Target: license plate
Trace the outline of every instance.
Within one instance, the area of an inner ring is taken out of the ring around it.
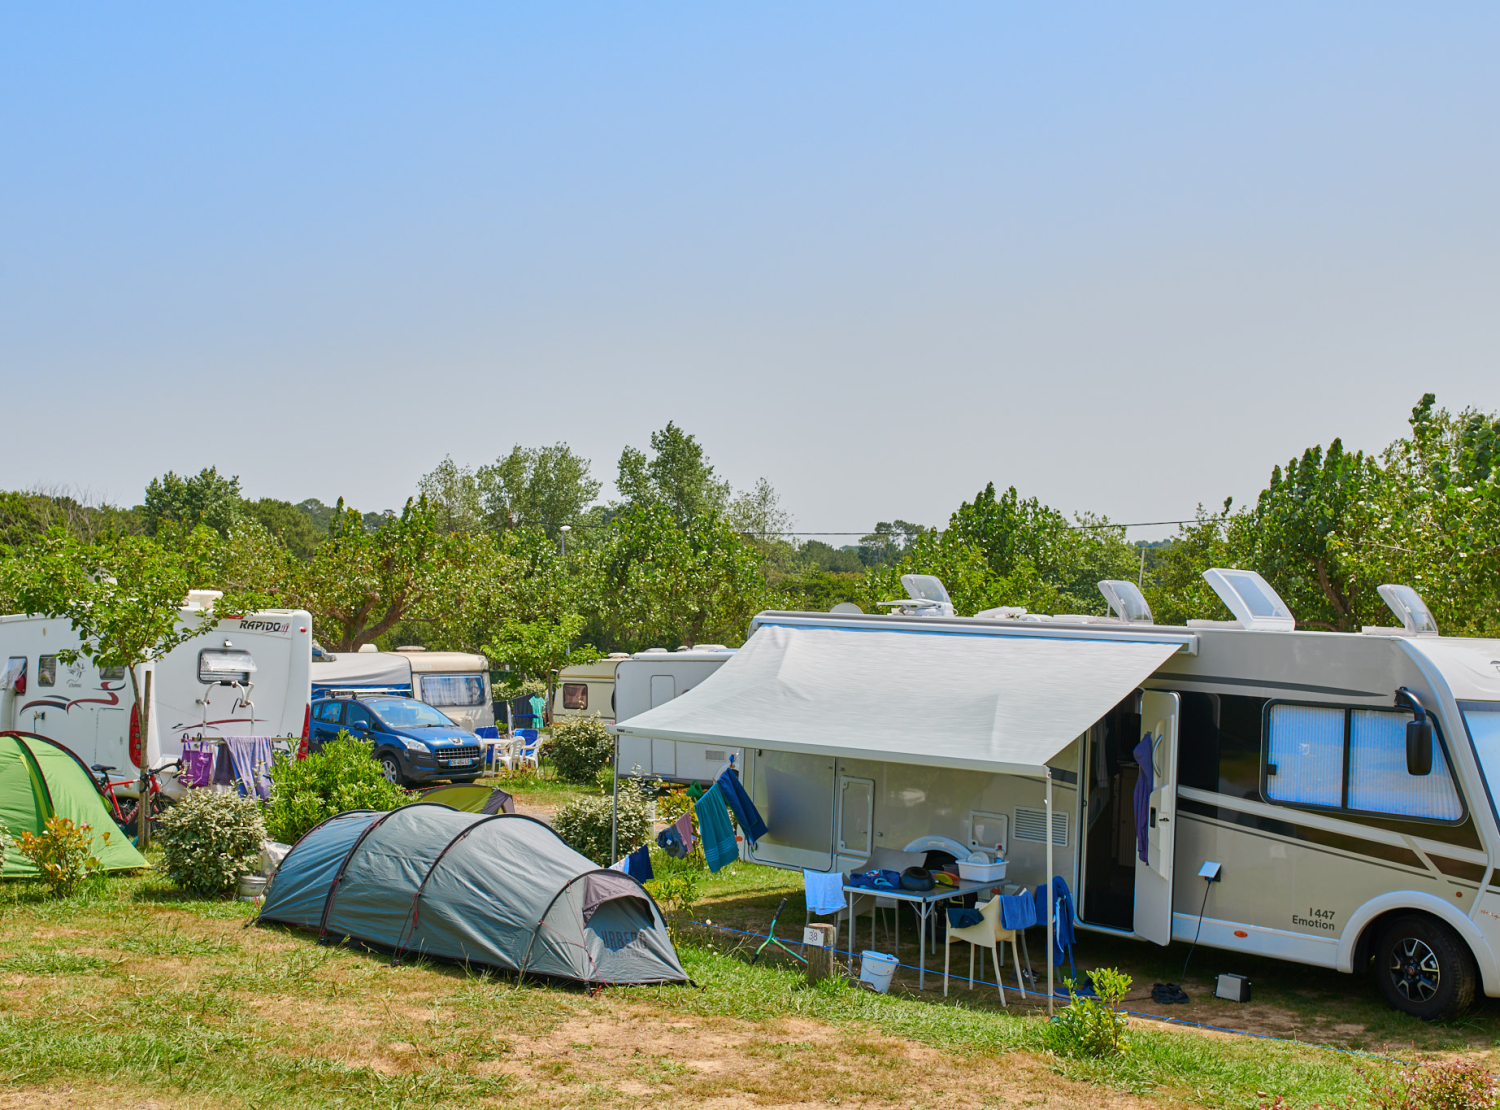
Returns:
[[[445,766],[466,766],[471,764],[475,761],[471,758],[463,759],[448,759],[443,761]]]

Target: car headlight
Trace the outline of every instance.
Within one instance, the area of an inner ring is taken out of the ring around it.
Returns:
[[[408,751],[416,752],[426,754],[430,754],[428,747],[421,741],[408,738],[402,737],[402,741]]]

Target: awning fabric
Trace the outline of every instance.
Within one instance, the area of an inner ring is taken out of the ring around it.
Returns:
[[[1048,761],[1103,716],[1179,648],[1176,644],[1107,639],[1052,639],[1044,637],[763,625],[717,673],[682,696],[615,726],[616,733],[735,747],[761,748],[1039,776]]]

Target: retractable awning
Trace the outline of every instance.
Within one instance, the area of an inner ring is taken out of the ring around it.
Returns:
[[[1040,776],[1046,763],[1111,709],[1182,646],[1176,643],[964,634],[960,632],[763,625],[716,674],[682,696],[615,726],[615,733],[734,747],[752,747]]]

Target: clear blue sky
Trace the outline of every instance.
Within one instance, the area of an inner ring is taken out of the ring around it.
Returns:
[[[672,419],[695,433],[737,487],[769,477],[803,529],[861,529],[891,516],[936,523],[988,481],[1128,521],[1167,518],[1258,489],[1273,463],[1335,435],[1366,449],[1393,439],[1424,389],[1450,405],[1499,409],[1500,8],[1490,5],[557,5],[8,5],[0,13],[0,364],[6,429],[0,488],[66,485],[132,504],[152,474],[218,464],[255,496],[346,498],[363,509],[393,508],[444,454],[477,465],[520,443],[571,442],[608,482],[620,450]]]

